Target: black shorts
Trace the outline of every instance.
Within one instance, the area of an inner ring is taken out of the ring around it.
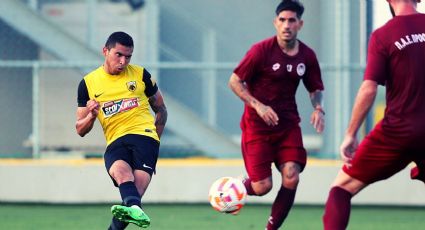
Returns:
[[[122,160],[129,164],[133,170],[141,170],[146,172],[151,175],[155,173],[159,150],[160,145],[158,141],[150,137],[141,135],[133,134],[129,134],[119,138],[110,144],[107,148],[104,155],[105,166],[109,175],[109,170],[113,163],[118,160]],[[111,177],[115,185],[117,186],[117,184],[113,178]]]

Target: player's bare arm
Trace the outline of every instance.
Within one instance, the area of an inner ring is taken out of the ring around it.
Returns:
[[[344,140],[340,147],[340,153],[343,161],[349,164],[357,147],[358,143],[356,136],[358,131],[366,116],[373,104],[377,93],[377,82],[370,80],[365,80],[360,87],[354,105],[350,121],[347,129]]]
[[[149,97],[149,103],[151,107],[155,114],[155,124],[158,136],[161,137],[163,131],[167,120],[168,113],[164,102],[163,97],[159,90],[153,95],[154,96]]]
[[[317,90],[313,92],[310,92],[310,98],[312,105],[314,109],[313,113],[311,115],[310,123],[311,123],[318,133],[319,133],[323,132],[325,123],[324,122],[324,116],[325,114],[322,103],[323,103],[323,94],[321,90]]]
[[[79,107],[77,108],[76,117],[77,115],[76,127],[77,133],[82,137],[83,137],[89,132],[90,132],[93,127],[94,123],[99,112],[99,106],[100,108],[99,102],[98,102],[94,100],[90,100],[89,102],[88,100],[86,107]]]
[[[278,124],[279,119],[277,115],[273,109],[269,106],[265,105],[260,102],[250,94],[244,82],[234,73],[233,73],[230,78],[229,82],[229,86],[232,90],[244,103],[253,108],[256,110],[258,115],[270,126],[274,126]]]

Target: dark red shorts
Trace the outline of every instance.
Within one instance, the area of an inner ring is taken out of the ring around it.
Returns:
[[[266,178],[272,176],[271,166],[273,162],[278,169],[281,164],[291,161],[299,163],[303,171],[306,163],[306,151],[303,146],[301,131],[300,127],[298,125],[294,127],[280,132],[269,134],[250,133],[246,131],[242,131],[242,152],[246,170],[251,180],[255,182]]]
[[[352,177],[357,179],[367,184],[386,179],[404,169],[409,163],[414,162],[419,166],[423,167],[425,160],[425,154],[423,151],[415,149],[414,146],[407,146],[397,139],[397,138],[386,135],[379,123],[365,138],[360,144],[354,155],[351,167],[343,166],[343,171]]]

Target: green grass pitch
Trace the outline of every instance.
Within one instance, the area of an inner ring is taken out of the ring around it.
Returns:
[[[111,218],[109,210],[110,205],[59,205],[25,204],[0,204],[0,229],[21,230],[106,230]],[[227,230],[251,230],[263,229],[269,213],[270,205],[248,205],[243,208],[239,215],[235,216],[222,214],[215,211],[207,204],[145,204],[145,210],[152,220],[150,230],[189,230],[193,229],[212,230],[222,229]],[[425,207],[375,207],[353,206],[349,230],[389,230],[422,229],[424,225]],[[322,229],[321,217],[323,212],[323,206],[305,206],[295,205],[284,224],[284,229],[301,230],[313,230]],[[126,228],[132,230],[140,229],[134,226]]]

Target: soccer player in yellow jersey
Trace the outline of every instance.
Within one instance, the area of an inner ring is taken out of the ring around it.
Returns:
[[[133,51],[133,40],[131,36],[123,32],[114,32],[109,36],[103,49],[103,54],[105,58],[104,64],[85,76],[81,81],[78,88],[78,102],[76,128],[78,134],[83,137],[91,130],[97,117],[103,129],[107,144],[104,158],[107,171],[114,183],[119,189],[122,200],[122,205],[113,205],[111,211],[114,216],[108,230],[118,230],[125,229],[130,222],[146,229],[150,224],[150,219],[141,208],[141,198],[145,192],[151,180],[152,175],[155,171],[158,156],[160,139],[167,119],[167,112],[163,97],[156,84],[147,70],[140,66],[129,64]],[[155,118],[151,113],[149,107],[155,112]]]

